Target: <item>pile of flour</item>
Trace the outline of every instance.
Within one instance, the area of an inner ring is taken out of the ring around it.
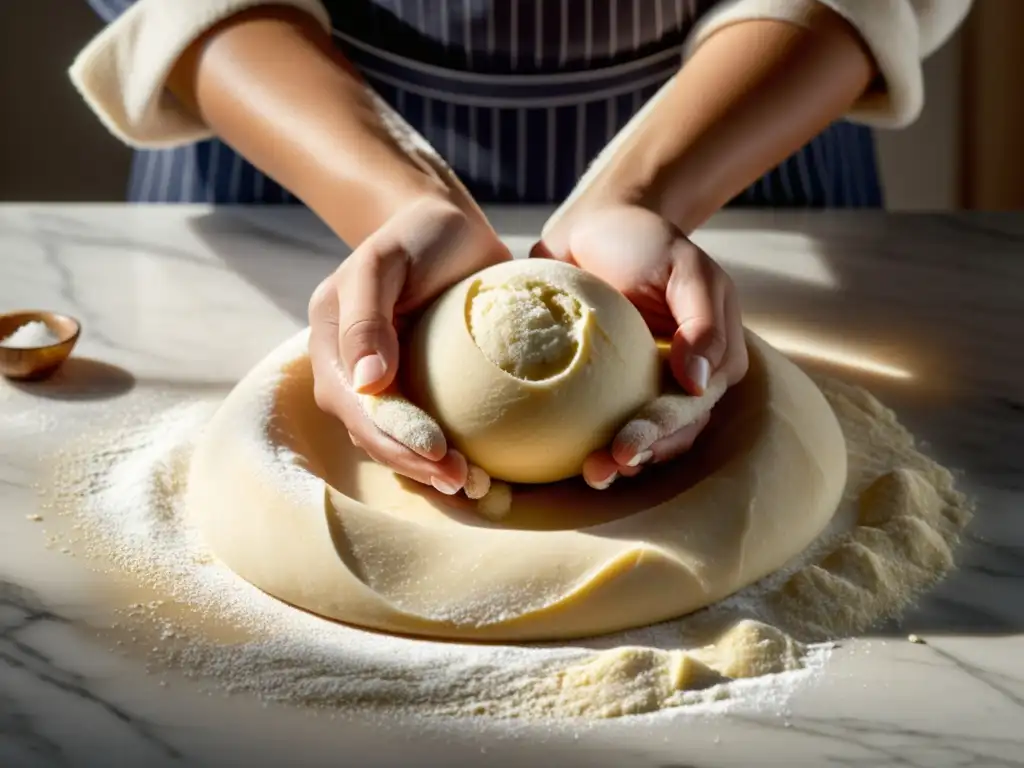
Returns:
[[[40,321],[30,321],[19,327],[12,333],[0,339],[0,346],[15,349],[29,349],[50,346],[60,342],[60,338],[50,330],[46,324]]]
[[[823,668],[830,643],[896,614],[953,567],[953,549],[971,513],[949,472],[920,453],[892,413],[860,388],[822,379],[819,384],[839,417],[849,448],[849,479],[843,501],[830,529],[795,563],[727,600],[676,622],[577,643],[504,646],[441,643],[373,633],[327,621],[285,605],[242,581],[209,554],[198,531],[190,526],[181,504],[191,449],[218,404],[204,401],[175,406],[65,450],[55,474],[50,507],[73,518],[71,547],[86,552],[97,568],[128,575],[151,596],[124,609],[125,629],[152,637],[150,659],[217,682],[226,690],[312,707],[387,710],[411,715],[486,716],[509,718],[602,718],[649,713],[780,706],[794,689]]]

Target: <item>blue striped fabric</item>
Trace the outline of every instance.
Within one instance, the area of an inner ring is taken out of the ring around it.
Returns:
[[[568,195],[592,159],[678,68],[680,47],[693,24],[716,0],[335,0],[326,3],[334,24],[336,42],[380,94],[441,153],[481,203],[558,203]],[[867,128],[840,120],[737,197],[732,206],[834,208],[881,207],[882,199],[872,133]],[[130,201],[286,204],[300,202],[220,141],[208,141],[185,147],[136,153],[128,191]],[[134,0],[88,0],[95,10],[110,22]]]

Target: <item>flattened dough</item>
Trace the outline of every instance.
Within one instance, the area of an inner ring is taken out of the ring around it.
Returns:
[[[192,458],[186,504],[214,553],[243,578],[280,600],[347,623],[398,633],[456,639],[531,641],[585,637],[666,620],[702,608],[773,572],[809,545],[826,526],[839,502],[847,475],[844,435],[828,403],[807,375],[754,335],[749,333],[750,374],[721,399],[697,449],[681,460],[646,470],[637,478],[620,480],[607,491],[593,491],[577,478],[552,485],[515,487],[512,512],[497,525],[478,517],[467,498],[448,497],[397,477],[353,448],[342,425],[321,414],[314,402],[305,331],[270,354],[235,388],[212,419]]]

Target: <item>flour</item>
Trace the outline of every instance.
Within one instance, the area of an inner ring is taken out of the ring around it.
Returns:
[[[540,281],[514,279],[497,286],[479,286],[469,294],[470,301],[467,316],[470,332],[476,345],[492,363],[515,377],[531,381],[540,381],[559,374],[570,366],[580,345],[578,327],[583,317],[583,310],[578,301],[568,294]]]
[[[264,699],[333,710],[355,708],[427,716],[566,719],[725,711],[733,707],[774,708],[823,668],[832,642],[897,613],[953,566],[952,549],[971,514],[950,473],[919,453],[892,413],[860,389],[824,380],[820,383],[838,416],[850,447],[850,473],[846,495],[830,529],[796,562],[726,601],[678,621],[578,643],[498,646],[430,642],[363,631],[298,611],[249,586],[211,556],[183,513],[181,501],[190,450],[218,404],[203,402],[180,405],[67,451],[56,475],[57,496],[51,506],[76,520],[79,543],[101,568],[123,572],[162,596],[161,600],[137,604],[125,611],[125,623],[133,631],[157,627],[150,659],[217,682],[225,691],[251,693]],[[181,611],[162,610],[166,602]]]
[[[357,399],[366,415],[381,431],[390,436],[402,445],[423,456],[434,457],[443,456],[446,446],[445,438],[440,426],[424,411],[403,397],[397,395],[384,394],[380,395],[357,395]]]
[[[60,342],[60,338],[52,332],[44,322],[38,321],[30,321],[20,326],[12,333],[0,339],[0,345],[7,348],[26,349],[50,346]]]

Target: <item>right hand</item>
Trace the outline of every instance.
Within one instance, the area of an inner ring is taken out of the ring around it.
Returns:
[[[457,281],[486,267],[511,258],[511,254],[479,212],[468,213],[448,200],[427,197],[398,212],[368,238],[314,291],[309,304],[310,337],[309,352],[314,374],[314,393],[318,407],[343,421],[354,444],[363,449],[372,459],[396,472],[452,496],[467,483],[468,466],[464,456],[449,448],[439,426],[428,416],[415,437],[403,444],[377,427],[365,407],[369,395],[398,395],[396,377],[400,361],[398,330],[406,316],[419,310]]]

